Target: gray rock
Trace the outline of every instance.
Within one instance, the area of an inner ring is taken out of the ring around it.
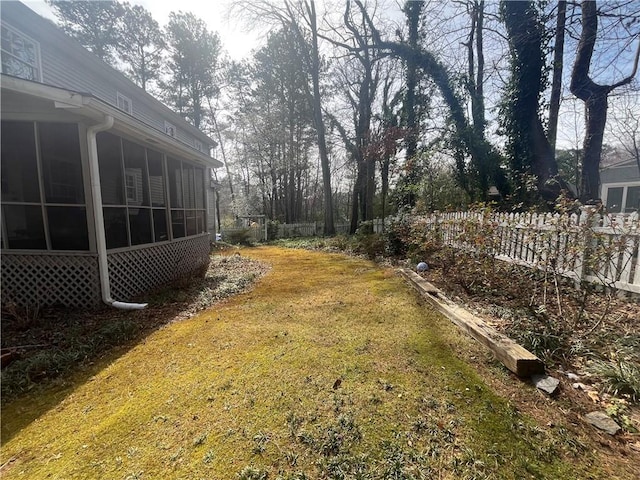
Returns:
[[[600,411],[595,411],[585,415],[585,420],[592,425],[601,430],[611,435],[614,435],[620,431],[621,427],[612,419],[604,412]]]
[[[546,375],[533,375],[531,378],[535,386],[539,389],[552,396],[556,391],[559,385],[559,380],[553,377]]]
[[[573,373],[569,372],[568,372],[564,374],[566,375],[568,379],[576,381],[580,379],[581,378],[577,375]]]

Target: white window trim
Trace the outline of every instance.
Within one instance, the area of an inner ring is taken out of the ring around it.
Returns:
[[[13,26],[3,21],[2,20],[1,25],[16,34],[23,37],[27,40],[33,43],[35,47],[36,59],[36,65],[32,65],[37,69],[37,76],[36,81],[42,82],[43,74],[42,76],[42,71],[41,52],[40,43]],[[10,52],[6,53],[13,56]]]
[[[131,115],[132,115],[132,99],[123,94],[119,92],[117,92],[116,99],[116,104],[117,108]],[[125,105],[128,105],[128,109],[120,107],[120,103],[121,99]]]
[[[632,181],[628,182],[622,182],[604,183],[601,185],[602,199],[602,204],[606,206],[608,199],[608,189],[610,188],[623,187],[623,193],[621,203],[621,214],[630,214],[623,211],[625,208],[627,197],[628,187],[640,186],[640,181]]]
[[[138,203],[140,200],[136,175],[132,173],[127,173],[125,170],[125,189],[127,204],[132,203]],[[133,195],[131,198],[129,195],[129,190],[131,187],[133,190]],[[130,180],[132,180],[132,185],[128,185]]]
[[[165,133],[170,136],[174,138],[176,138],[176,127],[172,124],[166,121],[165,121],[164,125],[165,129]]]

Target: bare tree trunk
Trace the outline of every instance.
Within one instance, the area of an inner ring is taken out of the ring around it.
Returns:
[[[331,173],[328,152],[325,135],[325,128],[323,118],[319,80],[320,74],[320,63],[318,41],[317,19],[314,0],[305,1],[305,6],[309,19],[311,34],[311,71],[310,71],[313,87],[313,92],[311,96],[315,124],[318,138],[318,147],[322,171],[324,198],[324,235],[334,235],[335,231],[333,205],[333,193],[331,187]]]
[[[556,26],[554,52],[553,71],[552,87],[551,92],[549,112],[549,124],[547,137],[552,148],[555,152],[556,144],[558,119],[561,93],[563,65],[564,43],[566,16],[566,0],[559,0]]]
[[[405,146],[405,161],[407,166],[406,181],[408,185],[413,185],[418,181],[414,158],[417,153],[419,122],[417,99],[419,59],[414,55],[402,57],[406,66],[406,90],[404,104],[406,133]],[[407,0],[403,9],[409,29],[408,47],[415,52],[419,49],[419,28],[420,18],[425,2],[421,0],[417,1]],[[411,187],[402,202],[411,207],[415,205],[417,199]]]
[[[473,0],[471,7],[471,25],[468,43],[465,44],[468,54],[468,90],[471,101],[471,110],[473,122],[473,128],[477,135],[484,136],[485,124],[485,113],[483,85],[484,83],[484,64],[483,41],[484,15],[484,0]],[[477,56],[477,67],[476,64],[476,54]]]
[[[362,169],[361,165],[357,165],[356,176],[354,183],[352,195],[351,215],[350,228],[350,234],[354,234],[358,228],[359,220],[359,214],[361,202],[362,182]]]
[[[535,8],[532,1],[523,2],[503,1],[504,19],[515,65],[513,71],[515,87],[518,93],[512,107],[514,127],[518,138],[520,154],[523,158],[529,156],[526,160],[533,174],[537,177],[538,192],[546,201],[555,201],[561,191],[562,184],[554,180],[558,173],[554,152],[545,134],[539,114],[539,98],[541,87],[543,70],[541,29],[535,16]]]
[[[394,55],[405,60],[413,59],[425,74],[430,77],[440,92],[444,101],[448,108],[459,140],[471,157],[473,164],[478,172],[481,198],[486,199],[489,181],[493,182],[501,192],[508,192],[508,186],[505,174],[500,167],[499,153],[483,138],[478,136],[468,122],[463,105],[456,92],[454,83],[447,70],[437,59],[434,54],[421,48],[415,49],[405,43],[384,41],[368,16],[366,19],[371,29],[375,47],[389,51]],[[361,0],[354,0],[361,10],[366,12]]]
[[[583,160],[581,184],[581,199],[584,203],[599,199],[600,175],[599,167],[602,153],[602,142],[607,115],[607,101],[609,93],[618,87],[631,82],[637,71],[640,54],[640,43],[638,47],[632,73],[627,77],[612,85],[598,85],[589,76],[589,70],[594,50],[598,27],[598,18],[597,3],[593,1],[583,1],[581,5],[582,9],[582,30],[578,46],[575,63],[573,68],[570,87],[572,93],[585,102],[586,129],[583,147]]]
[[[585,102],[586,125],[585,136],[583,146],[582,171],[581,178],[581,200],[584,202],[590,202],[599,199],[600,175],[600,165],[603,143],[604,131],[607,115],[607,98],[609,92],[605,89],[598,89],[589,95]]]
[[[208,98],[209,104],[209,108],[213,125],[219,144],[224,163],[230,190],[231,200],[233,206],[235,207],[235,198],[232,178],[229,166],[227,160],[224,147],[224,143],[219,129],[215,112],[211,104],[211,100]]]

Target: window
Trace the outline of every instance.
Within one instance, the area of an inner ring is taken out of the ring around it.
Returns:
[[[84,251],[89,249],[87,218],[80,152],[78,124],[63,123],[3,121],[1,130],[1,157],[2,199],[3,249],[73,250]]]
[[[132,204],[139,203],[138,179],[134,173],[125,172],[125,184],[127,203]]]
[[[603,191],[605,192],[606,208],[609,213],[632,213],[640,211],[640,184],[636,183],[628,185],[603,186]]]
[[[624,187],[617,187],[608,189],[606,206],[608,213],[620,213],[621,211],[622,202]]]
[[[195,149],[201,152],[203,152],[203,144],[199,140],[195,140],[194,147],[195,145]]]
[[[168,159],[169,184],[172,226],[174,237],[195,235],[206,232],[206,225],[204,221],[206,210],[205,211],[204,169],[175,159]]]
[[[84,198],[78,129],[77,125],[61,123],[39,123],[40,149],[43,161],[43,171],[46,201],[50,203],[83,204]]]
[[[124,95],[119,92],[117,92],[117,108],[131,115],[132,113],[132,103],[131,99]]]
[[[632,213],[640,211],[640,186],[629,186],[627,188],[625,204],[625,209],[624,213]]]
[[[107,132],[97,134],[97,139],[102,191],[107,248],[111,249],[165,241],[206,232],[204,193],[204,169],[175,158],[166,157],[161,153]]]
[[[127,201],[127,205],[132,206],[149,206],[148,180],[146,160],[146,149],[139,145],[126,140],[122,140],[124,161],[125,177],[125,184]]]
[[[2,73],[29,80],[41,81],[40,52],[39,44],[9,25],[1,23],[1,59]]]
[[[170,123],[165,121],[165,133],[170,136],[175,138],[176,136],[176,127]]]

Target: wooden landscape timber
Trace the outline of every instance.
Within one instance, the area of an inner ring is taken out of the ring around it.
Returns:
[[[480,319],[447,299],[442,292],[418,274],[408,269],[399,269],[400,274],[426,299],[439,311],[459,327],[491,350],[495,355],[507,368],[518,376],[524,378],[539,374],[544,374],[544,364],[539,358],[509,338],[493,329]]]

